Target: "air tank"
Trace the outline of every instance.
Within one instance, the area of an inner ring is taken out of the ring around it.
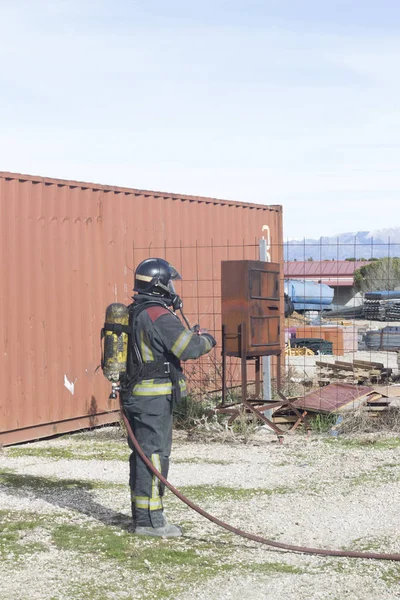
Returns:
[[[126,372],[127,364],[128,342],[128,334],[122,330],[122,326],[128,326],[129,320],[129,311],[128,307],[120,303],[113,303],[108,306],[106,310],[104,334],[104,350],[103,373],[106,378],[112,382],[116,382],[120,379],[120,375]]]

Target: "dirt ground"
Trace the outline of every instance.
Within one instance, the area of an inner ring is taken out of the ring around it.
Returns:
[[[129,450],[117,427],[97,430],[0,450],[0,574],[2,600],[18,600],[199,599],[372,600],[393,600],[400,597],[400,562],[330,558],[278,551],[230,534],[193,512],[168,491],[165,502],[169,520],[183,525],[185,534],[181,539],[161,540],[135,538],[130,528],[130,504],[127,486]],[[262,428],[248,444],[189,442],[184,434],[176,435],[169,479],[189,497],[211,513],[244,530],[284,542],[315,547],[400,553],[400,469],[399,460],[400,434],[373,434],[356,437],[296,434],[286,436],[283,444],[278,443],[276,436]]]

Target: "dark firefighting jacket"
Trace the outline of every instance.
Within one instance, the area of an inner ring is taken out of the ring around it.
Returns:
[[[165,361],[165,376],[161,377],[143,378],[136,382],[131,392],[133,396],[145,397],[163,396],[172,394],[172,383],[169,369],[173,367],[178,373],[178,378],[181,396],[186,396],[186,381],[182,370],[180,361],[195,359],[209,352],[216,344],[214,337],[207,333],[200,335],[185,328],[175,313],[167,306],[161,303],[150,307],[141,311],[138,315],[135,327],[135,338],[143,361],[146,365],[153,362],[159,363]],[[137,305],[150,300],[147,296],[137,295],[134,299]]]

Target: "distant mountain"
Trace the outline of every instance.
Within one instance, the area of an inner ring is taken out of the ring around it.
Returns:
[[[365,231],[344,233],[329,237],[322,237],[318,239],[288,240],[284,241],[284,256],[285,260],[305,260],[309,259],[318,260],[341,260],[351,258],[361,259],[380,258],[388,256],[395,257],[400,257],[400,227],[373,231]]]

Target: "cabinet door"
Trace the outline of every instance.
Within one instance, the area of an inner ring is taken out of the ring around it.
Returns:
[[[250,299],[255,300],[259,299],[268,300],[279,302],[280,296],[280,277],[279,266],[274,263],[263,263],[262,268],[252,267],[249,268],[249,295]]]
[[[279,309],[268,314],[260,316],[250,316],[250,353],[252,349],[257,350],[279,350],[280,346],[280,324]]]

